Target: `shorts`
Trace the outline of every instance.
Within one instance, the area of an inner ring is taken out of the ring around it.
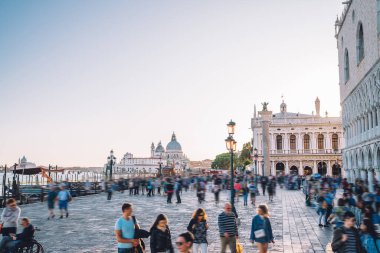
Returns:
[[[59,203],[59,208],[60,210],[63,209],[67,210],[68,208],[68,201],[66,200],[60,200]]]
[[[54,201],[48,201],[48,209],[54,209],[54,205],[55,207],[54,202]]]

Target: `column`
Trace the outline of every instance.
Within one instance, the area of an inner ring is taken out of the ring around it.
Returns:
[[[284,148],[283,146],[284,153],[290,153],[288,152],[289,148],[289,135],[286,133],[285,133],[283,141],[284,141]]]
[[[272,175],[276,175],[275,170],[275,163],[273,160],[272,163],[271,161],[272,165],[271,167],[272,167],[270,175],[271,174]]]
[[[273,132],[272,134],[270,134],[271,141],[270,146],[271,147],[270,150],[276,150],[276,144]],[[269,126],[268,124],[268,128],[269,130]]]
[[[314,160],[313,165],[314,163],[313,168],[313,174],[317,173],[318,172],[316,160]]]
[[[372,112],[371,110],[368,114],[369,128],[370,129],[374,128],[373,127],[373,123]]]
[[[270,143],[269,126],[272,116],[272,112],[270,111],[264,110],[259,112],[259,115],[261,115],[262,122],[263,142],[263,154],[264,170],[263,172],[265,176],[269,175],[270,173],[270,152],[269,148]]]
[[[289,163],[290,162],[286,161],[285,168],[285,174],[289,174]]]
[[[380,126],[380,107],[378,107],[376,108],[377,118],[377,124],[378,122],[377,126]]]
[[[317,149],[315,135],[314,131],[311,136],[311,141],[310,145],[311,145],[310,149],[314,150]]]
[[[331,133],[327,133],[326,135],[325,142],[325,150],[330,150],[332,148],[331,143]]]
[[[372,168],[369,168],[368,171],[368,184],[369,192],[374,192],[374,184],[373,186],[374,178],[374,172]]]
[[[360,170],[360,176],[362,180],[366,181],[367,179],[367,171],[363,168],[361,169]]]
[[[327,175],[333,176],[332,175],[332,171],[331,162],[329,159],[327,166],[328,166],[327,169]]]
[[[303,171],[304,172],[302,160],[300,160],[300,168],[298,169],[298,173],[299,175],[303,175]]]
[[[380,181],[380,168],[376,168],[376,179],[379,183]]]
[[[350,169],[344,169],[345,173],[346,174],[342,177],[345,178],[343,177],[347,178],[348,182],[350,183],[351,182]]]
[[[304,152],[302,151],[303,149],[303,142],[301,133],[298,133],[297,144],[297,148],[296,146],[297,150],[297,153]]]

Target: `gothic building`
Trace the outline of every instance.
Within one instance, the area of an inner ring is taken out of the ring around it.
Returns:
[[[320,116],[320,101],[317,97],[315,101],[315,114],[305,114],[288,112],[286,103],[283,100],[280,106],[280,112],[272,115],[269,124],[269,150],[270,174],[275,175],[283,172],[287,174],[292,173],[301,175],[306,174],[319,173],[322,175],[336,176],[341,175],[342,158],[341,151],[344,144],[341,121],[341,117],[329,117],[326,111],[325,116]],[[259,174],[264,174],[263,145],[263,124],[262,117],[257,116],[256,109],[251,120],[251,126],[253,133],[252,144],[258,151],[258,170]]]
[[[344,2],[345,6],[342,16],[336,20],[336,34],[339,64],[339,75],[340,97],[342,109],[342,116],[345,141],[346,145],[343,152],[343,163],[348,179],[352,182],[357,178],[361,178],[369,181],[371,189],[375,176],[380,181],[380,66],[380,0],[353,0]]]

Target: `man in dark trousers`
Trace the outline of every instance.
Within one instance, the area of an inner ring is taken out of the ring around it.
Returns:
[[[265,196],[265,190],[268,182],[268,178],[266,176],[262,176],[261,179],[261,185],[263,193],[263,196]]]

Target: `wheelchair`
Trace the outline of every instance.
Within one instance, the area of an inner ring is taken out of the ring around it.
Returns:
[[[44,249],[42,245],[40,243],[33,239],[31,242],[25,245],[23,245],[16,250],[15,253],[44,253]]]

